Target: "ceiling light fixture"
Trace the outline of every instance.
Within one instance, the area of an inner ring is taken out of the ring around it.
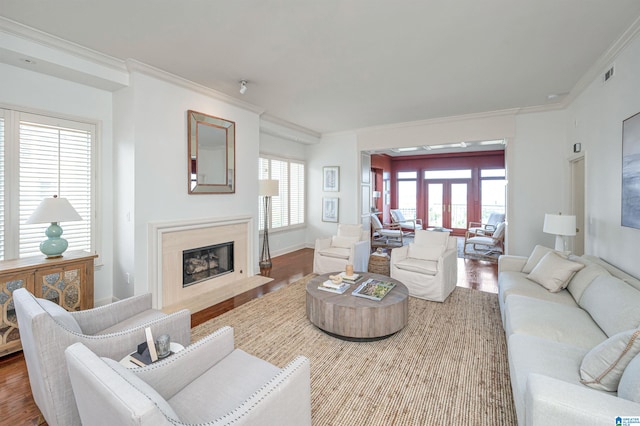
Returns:
[[[392,151],[397,152],[404,152],[415,151],[419,149],[418,147],[403,147],[399,148],[392,148]]]
[[[245,93],[247,89],[247,81],[245,80],[241,80],[240,83],[240,88],[239,90],[240,94],[245,94]]]

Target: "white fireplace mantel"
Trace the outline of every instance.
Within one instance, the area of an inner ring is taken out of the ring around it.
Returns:
[[[188,233],[198,229],[204,231],[211,228],[239,225],[245,225],[246,233],[241,238],[246,238],[246,243],[242,243],[246,248],[246,253],[242,253],[242,258],[246,259],[246,264],[240,266],[244,271],[246,277],[253,277],[255,272],[253,259],[254,253],[254,219],[251,215],[240,216],[207,218],[179,221],[153,222],[148,224],[150,257],[149,266],[149,289],[152,294],[153,306],[161,310],[173,301],[163,300],[163,286],[166,285],[164,276],[166,258],[163,252],[164,240],[178,233]]]

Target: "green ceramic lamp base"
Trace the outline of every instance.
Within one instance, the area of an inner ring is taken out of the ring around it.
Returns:
[[[63,232],[62,228],[56,223],[52,223],[45,232],[48,238],[40,243],[40,251],[48,258],[54,258],[61,257],[63,252],[67,249],[69,243],[65,239],[60,237]]]

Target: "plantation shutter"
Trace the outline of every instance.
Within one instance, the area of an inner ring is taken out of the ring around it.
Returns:
[[[271,202],[272,204],[271,227],[276,228],[286,226],[289,224],[288,216],[288,162],[272,159],[271,162],[271,179],[278,180],[279,182],[279,195],[272,197]]]
[[[92,207],[92,147],[95,136],[95,126],[89,124],[73,122],[28,114],[21,114],[19,124],[19,217],[20,229],[19,252],[21,257],[39,254],[39,244],[45,237],[46,224],[25,225],[26,221],[43,199],[55,195],[66,198],[83,219],[79,221],[61,223],[64,232],[63,237],[69,242],[69,250],[91,250]]]
[[[304,206],[304,164],[300,163],[290,162],[290,209],[289,207],[290,214],[290,225],[303,224],[305,215]]]
[[[5,228],[4,226],[5,220],[5,164],[4,157],[5,159],[5,121],[4,116],[0,116],[0,259],[5,259]],[[1,115],[4,111],[0,111]]]

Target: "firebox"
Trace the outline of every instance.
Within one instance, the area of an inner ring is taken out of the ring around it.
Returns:
[[[233,242],[228,242],[217,244],[183,251],[183,288],[211,278],[233,272],[234,271],[233,250],[234,246]]]

